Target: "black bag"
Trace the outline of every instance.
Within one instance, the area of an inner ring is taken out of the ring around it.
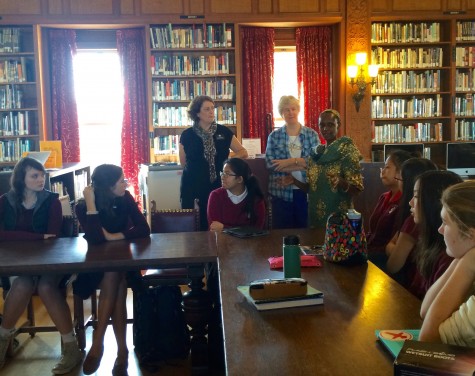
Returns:
[[[134,289],[134,310],[133,341],[135,348],[135,352],[141,366],[150,371],[154,371],[159,367],[161,362],[165,360],[179,358],[183,359],[188,356],[190,349],[190,334],[185,319],[181,304],[182,300],[181,289],[177,286],[157,286],[159,287]]]

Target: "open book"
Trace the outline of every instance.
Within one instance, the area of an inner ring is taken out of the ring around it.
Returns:
[[[375,332],[376,336],[388,351],[396,358],[401,350],[404,344],[405,340],[418,340],[420,330],[402,329],[404,330],[376,330]]]
[[[267,310],[285,308],[305,306],[318,305],[323,304],[323,293],[320,291],[308,285],[307,286],[307,294],[303,296],[283,298],[273,299],[260,300],[256,300],[251,297],[249,293],[249,285],[243,285],[237,287],[238,291],[253,305],[260,311]]]

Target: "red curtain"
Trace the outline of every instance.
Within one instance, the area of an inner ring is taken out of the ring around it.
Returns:
[[[242,64],[242,89],[243,104],[242,123],[243,137],[248,138],[260,138],[262,152],[265,151],[268,136],[273,129],[273,109],[272,96],[274,68],[274,43],[275,33],[273,28],[247,27],[241,27],[240,32],[241,36]]]
[[[324,110],[331,107],[331,63],[332,31],[330,26],[323,26],[321,27],[300,27],[296,29],[297,74],[298,84],[303,89],[304,99],[305,125],[318,131],[318,118],[320,113]]]
[[[61,140],[62,144],[62,156],[63,162],[80,162],[80,154],[79,127],[77,109],[74,90],[73,57],[76,53],[76,34],[74,30],[52,29],[48,31],[48,41],[50,54],[49,58],[51,81],[52,140]]]
[[[145,48],[145,33],[143,29],[125,29],[117,31],[117,46],[121,64],[122,76],[124,87],[124,99],[121,154],[121,163],[125,176],[130,182],[130,191],[138,201],[139,196],[138,176],[140,163],[150,163],[150,147],[149,132],[147,110],[146,77]]]

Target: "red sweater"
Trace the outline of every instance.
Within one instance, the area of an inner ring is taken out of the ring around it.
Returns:
[[[254,211],[256,214],[257,219],[256,223],[252,224],[251,225],[250,220],[244,210],[247,197],[238,204],[234,204],[228,196],[227,190],[221,187],[211,192],[209,197],[207,213],[209,226],[213,221],[217,221],[223,224],[226,229],[226,227],[241,226],[251,226],[261,229],[264,227],[265,221],[265,203],[263,199],[256,200],[254,207]]]

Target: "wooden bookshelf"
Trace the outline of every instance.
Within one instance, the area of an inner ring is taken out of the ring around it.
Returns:
[[[38,142],[40,138],[40,130],[38,110],[36,68],[36,57],[34,31],[33,26],[0,26],[0,169],[13,166],[25,151],[38,150]]]
[[[382,150],[385,143],[422,143],[429,148],[431,158],[441,166],[445,165],[446,142],[459,141],[475,141],[475,115],[473,105],[475,62],[475,37],[473,30],[475,23],[471,20],[444,19],[425,21],[410,20],[398,21],[373,21],[371,25],[371,56],[372,64],[381,64],[377,82],[372,89],[371,117],[372,121],[372,151]]]
[[[214,99],[216,110],[216,122],[230,127],[237,134],[238,112],[236,102],[236,86],[238,82],[236,75],[235,33],[233,24],[221,23],[193,23],[191,24],[163,24],[150,26],[150,67],[151,97],[151,132],[152,162],[177,162],[179,138],[181,133],[192,124],[187,115],[187,106],[194,97],[200,95],[208,95]]]

